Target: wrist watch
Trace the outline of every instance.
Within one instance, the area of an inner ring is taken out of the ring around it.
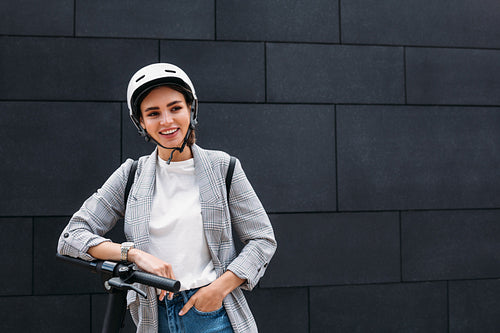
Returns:
[[[134,243],[132,242],[125,242],[121,244],[121,261],[125,261],[126,263],[128,260],[128,251],[133,248],[134,248]]]

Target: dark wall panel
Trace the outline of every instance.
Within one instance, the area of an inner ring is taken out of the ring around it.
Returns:
[[[32,285],[33,273],[32,269],[33,255],[33,224],[31,218],[0,218],[0,251],[3,255],[2,266],[2,273],[0,287],[0,295],[30,295],[32,292]]]
[[[446,283],[421,283],[417,284],[397,284],[311,288],[310,294],[311,333],[322,332],[416,332],[429,333],[434,332],[438,333],[447,332],[447,321],[446,317],[447,309],[447,296]]]
[[[3,50],[0,56],[0,71],[3,77],[0,83],[1,99],[26,100],[125,100],[128,81],[133,73],[141,66],[158,61],[158,42],[146,40],[101,39],[39,38],[26,37],[22,38],[2,37],[0,41],[3,45]]]
[[[124,161],[128,158],[137,159],[141,156],[145,155],[149,155],[155,148],[156,144],[149,142],[145,141],[144,137],[140,136],[137,129],[130,119],[130,114],[126,103],[122,103],[122,161]]]
[[[339,39],[339,28],[338,5],[337,1],[322,0],[302,1],[257,0],[240,2],[228,1],[217,1],[217,39],[243,40],[289,41],[322,42],[337,43]]]
[[[161,61],[175,64],[182,68],[189,76],[195,87],[198,98],[202,101],[262,102],[265,98],[265,78],[264,45],[260,43],[221,42],[173,41],[161,41]]]
[[[215,26],[214,9],[214,1],[200,0],[191,1],[157,0],[153,1],[115,0],[102,1],[92,0],[82,0],[76,1],[77,7],[76,14],[76,36],[114,37],[172,38],[213,39]]]
[[[48,0],[44,1],[32,0],[5,0],[0,2],[0,13],[2,13],[2,18],[0,21],[0,34],[15,35],[50,35],[69,36],[73,35],[74,9],[74,0]]]
[[[120,111],[119,104],[109,103],[23,102],[2,102],[1,107],[0,124],[3,129],[0,133],[3,156],[10,156],[0,165],[0,173],[9,176],[2,179],[2,188],[6,189],[0,195],[0,211],[3,216],[58,215],[71,215],[109,176],[120,163]]]
[[[74,295],[69,296],[6,297],[0,297],[0,332],[28,332],[51,333],[66,333],[69,331],[73,333],[86,333],[90,332],[90,295],[84,295],[80,296]]]
[[[404,81],[403,49],[395,47],[369,47],[330,45],[298,44],[267,44],[267,57],[266,61],[267,77],[267,96],[269,102],[302,103],[400,103],[404,102]]]
[[[33,294],[38,295],[64,294],[102,293],[106,292],[99,276],[84,268],[56,259],[57,246],[59,237],[64,228],[71,217],[51,217],[43,218],[39,217],[34,219],[34,261]]]
[[[91,312],[91,321],[92,333],[98,333],[102,332],[102,326],[104,322],[108,301],[109,294],[101,294],[99,295],[92,295],[91,300],[92,309]],[[129,311],[127,309],[126,314],[124,321],[124,326],[119,333],[136,333],[136,327],[132,319]]]
[[[498,295],[500,294],[500,280],[494,280],[462,281],[454,281],[450,282],[449,290],[450,306],[450,332],[462,333],[477,332],[491,333],[498,332],[500,325],[500,303]]]
[[[402,212],[402,241],[403,277],[404,281],[459,279],[471,279],[495,277],[500,276],[500,245],[498,241],[500,237],[500,211],[496,210],[489,211],[456,211]]]
[[[460,0],[437,1],[431,0],[408,0],[404,1],[396,0],[351,0],[349,1],[341,1],[342,25],[342,42],[347,43],[437,46],[474,47],[498,48],[500,44],[500,22],[498,18],[500,11],[500,3],[495,0],[476,1]]]
[[[397,213],[346,213],[340,214],[317,213],[313,214],[288,214],[270,215],[275,231],[278,247],[271,264],[261,282],[262,287],[305,286],[385,282],[393,282],[400,281],[400,271],[399,218]]]
[[[255,288],[252,292],[244,293],[257,323],[260,333],[290,332],[299,333],[309,333],[308,329],[309,297],[307,288],[286,288],[269,289]]]
[[[203,104],[200,106],[198,140],[201,147],[225,151],[239,158],[246,173],[268,212],[287,211],[331,211],[336,209],[335,182],[334,133],[334,106],[241,104]],[[318,158],[318,151],[322,151],[321,158]]]
[[[436,209],[443,208],[491,208],[500,206],[500,175],[497,171],[500,167],[500,156],[497,152],[500,148],[500,110],[496,108],[411,107],[407,106],[337,106],[338,183],[339,209],[344,210]]]
[[[407,89],[408,103],[415,104],[453,104],[476,105],[500,105],[500,99],[500,60],[500,50],[445,49],[407,48],[406,55],[407,81],[406,85]]]

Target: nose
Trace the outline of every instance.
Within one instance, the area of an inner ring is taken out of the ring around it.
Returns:
[[[172,123],[172,117],[171,113],[167,110],[164,110],[162,113],[161,120],[160,118],[161,124],[168,124]]]

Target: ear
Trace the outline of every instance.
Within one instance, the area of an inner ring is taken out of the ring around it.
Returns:
[[[142,117],[140,117],[139,122],[140,120],[140,124],[143,129],[146,129],[146,126],[145,125]]]

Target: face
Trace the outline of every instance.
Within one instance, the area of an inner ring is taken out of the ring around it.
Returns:
[[[151,137],[163,146],[168,148],[173,147],[180,147],[189,128],[190,120],[190,107],[187,105],[183,94],[166,86],[161,86],[154,89],[145,97],[140,106],[141,112],[141,125],[148,133]],[[183,153],[175,152],[172,161],[182,161],[191,158],[191,150],[186,146]],[[171,150],[158,146],[160,157],[166,161],[170,156]]]

